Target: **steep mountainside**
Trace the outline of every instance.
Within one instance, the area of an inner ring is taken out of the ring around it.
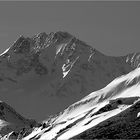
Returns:
[[[47,34],[43,33],[38,34],[30,38],[28,37],[26,38],[22,36],[10,47],[6,51],[1,54],[0,59],[0,98],[9,104],[13,107],[20,113],[24,116],[41,120],[45,119],[49,114],[54,114],[63,110],[71,104],[79,100],[93,91],[101,89],[118,76],[126,74],[133,70],[139,66],[139,53],[134,54],[130,54],[126,56],[118,57],[107,56],[101,53],[92,47],[68,33],[59,31],[59,32]],[[45,110],[41,108],[49,107]],[[17,99],[15,103],[15,98]]]
[[[73,139],[113,139],[140,139],[139,123],[140,124],[139,116],[140,118],[140,67],[131,72],[126,75],[121,76],[115,79],[109,84],[105,87],[97,91],[93,92],[79,101],[73,104],[66,109],[55,117],[43,123],[47,124],[35,128],[32,133],[23,138],[25,140],[30,139],[41,139],[39,140],[46,139],[52,140]]]
[[[19,114],[12,108],[10,106],[3,102],[0,102],[0,137],[5,135],[11,132],[12,131],[19,131],[24,128],[24,129],[28,129],[32,126],[36,126],[37,124],[34,120],[30,120],[26,119]]]
[[[139,101],[137,102],[129,108],[115,116],[112,117],[108,119],[107,120],[100,123],[94,127],[71,139],[78,139],[140,139],[140,132],[139,128],[140,122],[140,101]]]

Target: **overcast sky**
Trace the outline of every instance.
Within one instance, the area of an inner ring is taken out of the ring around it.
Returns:
[[[67,31],[82,40],[93,46],[98,50],[108,55],[124,55],[131,52],[135,52],[140,51],[140,2],[97,2],[93,1],[89,2],[76,2],[72,1],[68,2],[64,1],[60,2],[55,1],[49,2],[29,2],[25,1],[23,2],[0,2],[0,52],[4,51],[7,48],[18,38],[21,34],[25,36],[32,36],[37,33],[46,31],[46,33],[58,31],[58,30]]]

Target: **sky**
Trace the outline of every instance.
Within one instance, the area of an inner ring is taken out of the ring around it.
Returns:
[[[92,46],[103,53],[107,55],[111,55],[118,56],[133,52],[140,52],[140,1],[123,1],[125,2],[118,1],[114,2],[108,1],[76,1],[41,1],[43,2],[35,1],[22,1],[11,2],[6,1],[4,2],[0,1],[0,53],[12,45],[15,40],[21,35],[31,37],[35,34],[42,32],[50,33],[51,32],[55,32],[60,30],[69,32],[81,40]]]

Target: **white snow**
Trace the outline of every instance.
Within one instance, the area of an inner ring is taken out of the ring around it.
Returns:
[[[28,136],[25,138],[31,138],[37,134],[37,136],[41,136],[40,139],[50,139],[56,138],[59,140],[72,138],[72,137],[81,133],[86,130],[91,128],[111,117],[116,115],[121,112],[133,105],[119,105],[116,109],[109,111],[104,112],[97,115],[92,115],[95,113],[101,108],[108,104],[110,100],[117,99],[115,98],[135,97],[140,97],[140,86],[139,82],[135,83],[134,84],[134,85],[129,86],[129,83],[133,82],[133,80],[140,77],[140,68],[138,68],[126,75],[121,76],[119,77],[114,80],[104,88],[100,90],[94,92],[90,94],[81,100],[70,106],[69,108],[65,109],[63,113],[54,121],[52,125],[54,127],[49,131],[45,133],[44,131],[49,128],[47,128],[43,130],[34,131]],[[117,90],[122,83],[122,85],[121,90]],[[138,118],[140,115],[140,111],[137,116]],[[63,130],[63,133],[61,133],[61,130]],[[68,125],[72,124],[71,125],[71,126]]]
[[[3,138],[0,139],[2,140],[9,140],[9,136],[15,131],[13,131],[11,132],[3,137]]]
[[[0,55],[1,56],[9,51],[10,47],[7,49],[2,53]]]
[[[70,62],[66,67],[66,65],[65,63],[62,67],[63,74],[63,78],[69,73],[74,64],[77,60],[79,57],[79,56],[72,62]],[[66,71],[67,67],[69,67],[70,66],[69,70]]]
[[[70,116],[66,120],[62,119],[64,121],[62,122],[67,121],[64,123],[62,124],[57,122],[53,128],[49,131],[45,133],[43,132],[49,128],[43,130],[39,129],[37,130],[39,131],[34,131],[28,136],[23,139],[25,140],[30,139],[36,135],[36,137],[40,135],[40,140],[45,139],[50,139],[50,140],[56,137],[62,129],[65,129],[68,125],[73,123],[79,120],[79,121],[70,128],[67,128],[65,133],[61,134],[63,135],[58,136],[57,140],[67,139],[71,138],[76,135],[81,133],[86,130],[92,128],[94,126],[95,126],[101,122],[111,117],[116,115],[117,114],[130,107],[132,105],[126,106],[121,106],[118,108],[111,111],[105,112],[101,114],[97,115],[95,115],[91,117],[91,115],[95,112],[100,108],[104,106],[102,105],[97,109],[92,111],[87,115],[86,115],[88,111],[86,111],[79,115],[74,117]],[[87,124],[90,120],[90,123],[86,125]],[[106,104],[105,102],[104,105]],[[82,119],[83,118],[85,119]]]
[[[134,54],[131,59],[131,64],[134,60],[134,56],[135,57],[137,53],[134,53]]]
[[[62,54],[64,50],[67,45],[67,43],[63,43],[63,44],[58,45],[56,51],[56,56],[61,50],[62,52]]]
[[[62,67],[63,74],[63,78],[69,73],[70,69],[66,71],[66,65],[65,63]]]
[[[54,137],[58,135],[57,134],[60,130],[64,128],[70,124],[71,124],[77,120],[78,119],[82,118],[85,114],[81,114],[81,115],[76,118],[75,118],[71,120],[67,120],[66,123],[62,124],[58,125],[60,124],[57,125],[51,130],[47,133],[46,133],[43,135],[42,136],[40,139],[46,139],[44,138],[51,139],[56,138]]]
[[[95,53],[95,51],[91,51],[91,53],[88,59],[88,61],[89,63],[92,57]]]
[[[0,131],[5,125],[6,127],[9,123],[3,120],[0,120]]]
[[[140,115],[140,111],[137,115],[138,118]]]
[[[64,139],[66,140],[73,137],[74,136],[81,133],[86,130],[95,126],[101,122],[102,122],[107,119],[111,117],[116,115],[126,109],[130,107],[131,106],[127,106],[123,108],[123,110],[119,108],[117,109],[115,109],[111,111],[107,112],[97,115],[93,116],[92,118],[88,118],[84,119],[85,120],[76,125],[66,132],[59,137],[58,138],[57,140],[61,140]],[[91,121],[88,125],[84,125],[89,121]]]

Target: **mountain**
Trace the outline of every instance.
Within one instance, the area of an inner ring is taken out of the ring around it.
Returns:
[[[14,109],[4,102],[1,101],[0,104],[0,137],[1,137],[11,132],[12,131],[20,131],[22,129],[28,129],[32,126],[37,126],[37,125],[36,121],[32,120],[26,119],[16,112]]]
[[[47,139],[51,140],[60,139],[83,139],[126,138],[130,138],[134,139],[139,137],[139,130],[138,128],[140,112],[139,106],[140,102],[139,87],[140,70],[139,66],[140,60],[140,53],[132,53],[125,56],[116,57],[112,56],[107,56],[97,50],[96,49],[66,32],[58,31],[58,32],[47,34],[45,32],[29,37],[20,36],[9,48],[0,55],[0,98],[9,104],[2,102],[1,113],[0,135],[1,134],[3,140],[16,139]],[[31,119],[25,119],[23,116],[41,121],[44,120],[41,124]],[[15,112],[10,106],[14,107],[16,110]],[[20,116],[17,112],[21,114]]]
[[[48,34],[44,32],[37,34],[32,37],[27,37],[21,36],[4,52],[0,56],[0,98],[14,108],[22,115],[31,118],[38,120],[42,120],[46,118],[50,115],[55,114],[65,109],[70,105],[86,96],[92,92],[100,89],[104,87],[117,77],[126,74],[130,72],[139,66],[139,60],[140,53],[133,53],[125,56],[115,57],[111,56],[107,56],[103,54],[91,46],[80,40],[75,37],[67,32],[58,31],[54,33],[52,32]],[[41,109],[45,107],[46,109]]]
[[[115,79],[105,87],[99,90],[93,92],[79,101],[73,104],[66,109],[50,120],[43,121],[47,125],[43,125],[34,129],[31,134],[23,138],[23,140],[40,139],[40,140],[44,139],[55,140],[69,139],[73,140],[80,139],[139,139],[140,137],[139,124],[140,126],[140,68],[136,68],[136,69],[125,75],[123,75]]]

